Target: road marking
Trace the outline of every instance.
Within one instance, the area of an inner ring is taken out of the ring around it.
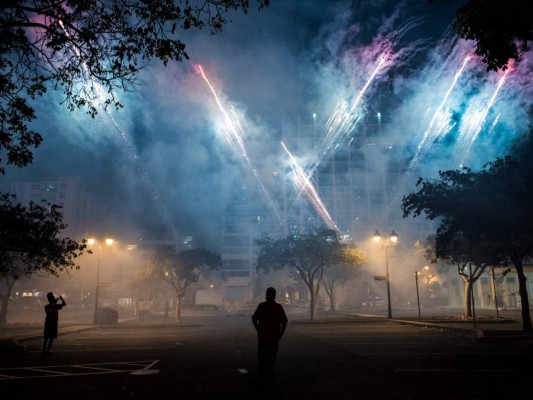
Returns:
[[[470,352],[464,353],[442,352],[398,352],[394,351],[374,352],[363,352],[355,351],[355,349],[350,349],[354,354],[364,356],[410,356],[414,357],[439,356],[447,356],[451,357],[466,356],[470,357],[475,356],[492,356],[503,355],[508,356],[529,354],[527,353],[484,353]]]
[[[55,350],[56,353],[83,352],[89,352],[94,353],[92,352],[106,351],[104,352],[113,351],[121,351],[130,350],[134,351],[139,350],[173,350],[176,348],[172,346],[167,346],[133,347],[111,348],[104,347],[88,349],[86,348],[64,349],[63,350],[59,344]],[[43,351],[27,351],[27,353],[40,353]]]
[[[152,366],[159,362],[159,360],[154,360],[153,362],[142,369],[131,372],[130,375],[149,375],[159,373],[160,370],[158,369],[151,369]]]
[[[242,374],[247,374],[248,372],[248,370],[243,368],[239,368],[238,371]]]
[[[394,372],[399,373],[462,373],[460,374],[469,373],[477,373],[492,374],[496,373],[500,374],[502,373],[517,374],[515,373],[524,374],[529,374],[533,373],[533,371],[529,370],[525,370],[507,369],[509,370],[501,369],[496,369],[492,370],[488,369],[398,369]]]
[[[65,375],[71,375],[68,373],[66,373],[58,371],[51,371],[39,368],[30,367],[24,369],[31,371],[42,372],[47,374],[52,373],[52,374]]]
[[[133,361],[83,364],[75,364],[57,365],[7,368],[0,369],[0,380],[44,378],[90,375],[117,373],[130,373],[144,371],[144,373],[138,373],[139,375],[146,374],[152,374],[160,371],[148,369],[160,360],[143,360],[141,361]],[[70,370],[70,372],[65,372],[65,369]],[[62,371],[57,370],[62,368]],[[81,369],[85,372],[80,372]]]

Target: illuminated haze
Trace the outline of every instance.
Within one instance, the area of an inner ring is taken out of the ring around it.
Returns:
[[[527,115],[533,96],[527,85],[533,61],[528,54],[517,67],[512,66],[490,107],[489,103],[503,72],[488,72],[475,56],[470,59],[444,102],[444,97],[465,58],[473,53],[471,44],[456,40],[449,30],[457,3],[431,4],[427,2],[366,1],[324,1],[274,0],[266,11],[234,16],[221,35],[210,36],[208,32],[186,32],[184,37],[191,60],[165,67],[154,62],[141,71],[136,92],[119,94],[125,109],[92,119],[80,111],[72,113],[59,105],[60,94],[50,94],[38,101],[35,128],[44,135],[44,144],[36,150],[34,164],[22,169],[10,167],[1,182],[5,191],[13,181],[56,179],[64,175],[78,175],[88,180],[93,225],[116,235],[135,229],[173,229],[184,234],[191,234],[203,245],[217,249],[220,235],[219,220],[220,209],[231,200],[244,181],[254,184],[249,178],[250,170],[275,171],[288,162],[282,149],[272,153],[271,141],[281,139],[281,120],[295,121],[299,115],[308,120],[314,112],[322,126],[340,104],[352,105],[382,57],[384,62],[364,93],[359,98],[353,113],[353,129],[364,123],[374,123],[378,111],[382,116],[383,126],[382,137],[393,146],[402,146],[408,160],[431,127],[434,141],[426,142],[423,154],[413,167],[411,178],[436,176],[437,170],[457,168],[461,164],[477,168],[498,156],[504,155],[514,139],[528,129]],[[252,164],[243,163],[242,154],[231,149],[220,136],[221,114],[208,87],[199,74],[196,65],[201,65],[224,104],[237,115],[243,129],[245,145]],[[307,154],[297,154],[305,169],[311,167],[320,155],[311,147]],[[471,127],[475,118],[484,118],[479,131]],[[399,205],[392,204],[393,213],[399,214]],[[434,129],[440,105],[439,126]]]

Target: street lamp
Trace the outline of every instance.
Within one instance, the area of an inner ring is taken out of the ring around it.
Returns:
[[[430,272],[430,268],[427,264],[425,267],[424,265],[425,274],[425,278],[426,292],[428,300],[429,302],[430,294],[430,286],[431,282],[435,276],[431,270]]]
[[[416,271],[414,272],[415,278],[416,292],[417,296],[418,314],[419,320],[421,320],[420,303],[419,288],[418,281],[420,273],[421,272]]]
[[[99,298],[100,278],[100,271],[101,257],[102,247],[98,245],[97,268],[96,280],[95,297],[94,313],[93,320],[93,324],[97,324],[98,318],[97,319],[98,309]],[[98,242],[93,237],[86,240],[92,250],[94,244]],[[113,239],[109,238],[105,238],[105,242],[108,248],[113,244]]]
[[[388,306],[388,318],[391,319],[392,317],[391,299],[390,292],[389,265],[388,260],[388,249],[397,246],[398,237],[397,233],[393,230],[391,232],[388,238],[383,238],[377,230],[376,230],[373,236],[374,243],[381,245],[385,252],[386,277],[387,292]]]

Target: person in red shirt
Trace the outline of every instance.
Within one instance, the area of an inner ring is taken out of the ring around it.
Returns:
[[[285,331],[288,322],[283,306],[275,301],[276,295],[276,290],[270,286],[266,291],[266,301],[259,304],[252,317],[252,321],[258,335],[258,358],[257,381],[258,385],[266,382],[270,384],[274,384],[274,370],[278,349],[279,342]]]
[[[58,331],[58,311],[62,309],[66,304],[65,300],[60,295],[59,300],[61,300],[62,304],[58,304],[58,300],[54,296],[52,292],[48,292],[47,297],[49,303],[44,308],[46,315],[43,336],[44,334],[43,347],[43,354],[47,355],[51,354],[50,349],[54,341],[57,337]]]

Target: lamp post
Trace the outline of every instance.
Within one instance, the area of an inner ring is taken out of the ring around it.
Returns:
[[[383,238],[377,230],[376,230],[373,236],[374,242],[381,245],[385,252],[386,279],[387,290],[388,310],[388,318],[391,319],[392,317],[392,312],[390,290],[389,266],[388,257],[388,249],[397,246],[398,237],[397,233],[393,230],[391,232],[388,238]]]
[[[420,321],[421,320],[420,303],[419,291],[418,278],[420,274],[420,272],[416,271],[414,272],[415,278],[415,280],[417,297],[418,315]]]
[[[430,295],[430,285],[432,281],[435,276],[434,271],[430,271],[430,268],[427,264],[425,267],[424,265],[425,276],[425,280],[426,292],[428,300],[429,303]]]
[[[100,281],[100,272],[101,258],[102,246],[99,245],[98,248],[97,264],[96,279],[95,298],[94,313],[93,320],[93,324],[97,324],[98,320],[97,316],[98,312],[99,295]],[[94,244],[98,242],[93,238],[89,238],[87,241],[92,250]],[[113,239],[109,238],[105,238],[105,242],[108,248],[113,244]]]

